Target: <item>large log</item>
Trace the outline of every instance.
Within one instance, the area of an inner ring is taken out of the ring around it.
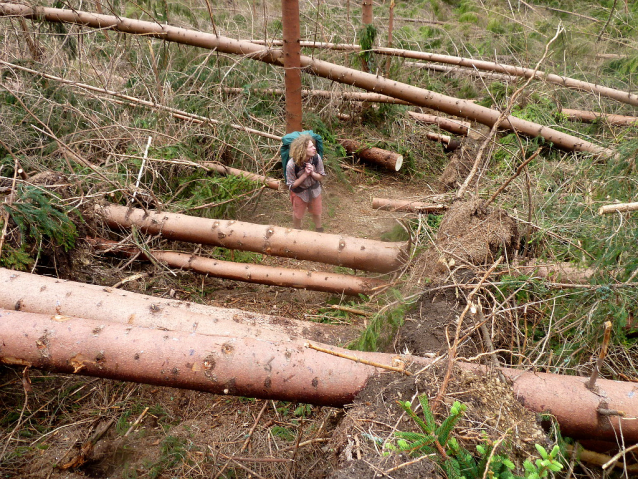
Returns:
[[[0,268],[0,308],[24,311],[49,315],[75,316],[98,321],[116,322],[131,326],[172,330],[228,337],[252,337],[271,340],[290,340],[296,338],[306,338],[332,344],[345,344],[355,339],[358,333],[355,328],[295,320],[279,316],[249,312],[238,309],[222,308],[166,298],[160,298],[118,289],[63,280]]]
[[[408,114],[413,118],[420,122],[427,124],[433,124],[444,130],[460,135],[466,136],[468,134],[471,124],[468,122],[445,118],[438,116],[409,111]]]
[[[397,153],[374,147],[367,147],[360,143],[353,140],[343,139],[338,142],[343,146],[347,153],[355,156],[366,162],[374,164],[385,168],[391,171],[399,171],[403,162],[403,156]]]
[[[153,212],[111,204],[96,206],[96,211],[112,228],[130,228],[135,225],[147,234],[160,235],[168,239],[191,242],[265,254],[333,264],[361,270],[385,273],[399,269],[406,257],[406,243],[393,243],[285,228],[268,225],[260,225],[235,221],[200,218],[180,214]]]
[[[101,239],[87,238],[88,243],[102,251],[107,250],[130,256],[139,255],[146,260],[151,257],[172,267],[195,272],[221,278],[245,282],[287,287],[354,296],[361,294],[370,294],[388,285],[388,283],[379,279],[317,271],[302,270],[268,266],[256,264],[238,263],[203,257],[182,253],[157,250],[152,250],[148,254],[137,248],[120,248],[116,242]]]
[[[193,31],[159,23],[91,13],[81,11],[43,7],[34,7],[9,3],[0,3],[0,16],[19,16],[54,22],[76,23],[88,27],[114,30],[126,33],[138,34],[174,42],[211,49],[281,66],[283,65],[283,52],[276,50],[245,41],[235,40],[218,35]],[[501,121],[499,111],[489,109],[465,100],[451,97],[374,75],[302,55],[300,59],[301,67],[310,73],[332,80],[408,101],[416,105],[430,108],[452,115],[467,118],[491,126]],[[533,137],[539,136],[561,148],[569,150],[584,151],[599,155],[612,156],[614,151],[593,144],[580,138],[531,122],[509,115],[500,125],[501,128],[514,130]]]
[[[208,336],[192,333],[153,330],[112,323],[57,316],[52,317],[30,313],[0,310],[0,362],[11,365],[36,367],[56,372],[72,373],[224,394],[310,403],[319,405],[342,406],[351,402],[373,376],[383,373],[378,368],[304,347],[303,341],[267,341],[251,338],[235,338]],[[563,434],[571,437],[617,441],[622,435],[626,443],[638,441],[638,406],[635,383],[598,379],[595,392],[587,389],[588,378],[522,371],[500,368],[501,372],[512,381],[515,394],[524,406],[539,413],[549,412],[557,418]],[[321,346],[341,354],[355,355],[360,359],[390,366],[398,360],[406,364],[412,361],[419,367],[429,363],[428,359],[415,357],[410,358],[387,354],[345,351],[335,347]],[[480,374],[485,368],[470,364],[458,363],[462,367]],[[599,408],[623,412],[624,416],[604,415],[598,412]]]
[[[223,175],[229,175],[243,177],[265,185],[271,189],[278,190],[280,186],[280,181],[260,175],[242,170],[230,167],[214,162],[200,162],[199,164],[204,167],[215,171]]]
[[[448,209],[448,205],[442,204],[437,204],[425,203],[408,200],[402,200],[379,198],[373,198],[372,207],[374,209],[378,209],[391,211],[423,213],[436,214],[440,214],[444,212]]]

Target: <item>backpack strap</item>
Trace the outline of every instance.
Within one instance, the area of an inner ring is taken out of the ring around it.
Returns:
[[[309,187],[305,187],[299,186],[291,189],[292,192],[296,193],[300,193],[308,189],[313,188],[318,181],[313,179],[314,183]],[[318,165],[319,161],[319,156],[317,153],[311,160],[311,162],[316,169]],[[298,177],[300,170],[301,172],[302,167],[298,166],[296,162],[294,164],[295,172],[295,176]],[[295,160],[290,160],[293,161]]]

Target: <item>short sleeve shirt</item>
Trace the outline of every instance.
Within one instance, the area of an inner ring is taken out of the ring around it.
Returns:
[[[308,176],[299,186],[304,190],[298,193],[294,192],[293,193],[301,198],[304,202],[308,203],[313,198],[318,197],[321,193],[321,182],[318,181]],[[297,179],[303,175],[305,169],[300,169],[297,175],[295,171],[295,164],[294,160],[290,159],[287,164],[286,170],[287,186],[292,190],[292,186]],[[325,177],[326,175],[321,155],[316,155],[317,161],[315,172]]]

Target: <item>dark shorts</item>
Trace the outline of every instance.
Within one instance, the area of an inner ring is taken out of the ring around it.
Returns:
[[[297,219],[302,219],[305,213],[306,209],[313,215],[322,215],[322,194],[316,197],[311,199],[309,203],[304,202],[301,198],[291,191],[290,195],[293,211],[293,216]]]

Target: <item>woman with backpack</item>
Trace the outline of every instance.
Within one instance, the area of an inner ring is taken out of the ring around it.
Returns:
[[[286,178],[289,189],[293,212],[293,227],[300,230],[306,209],[311,213],[316,232],[323,232],[321,216],[322,212],[321,183],[326,174],[321,156],[317,152],[315,141],[310,135],[302,134],[290,144],[290,158],[286,167]]]

